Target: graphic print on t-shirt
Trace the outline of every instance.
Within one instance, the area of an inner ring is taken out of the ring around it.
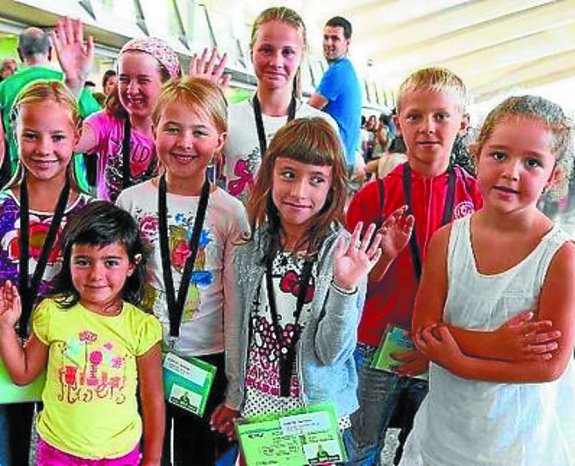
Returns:
[[[277,305],[279,332],[275,332],[265,291],[265,286],[260,286],[258,295],[259,299],[254,303],[251,316],[251,324],[252,334],[249,350],[249,361],[246,379],[246,386],[254,388],[263,393],[280,397],[279,364],[280,355],[285,354],[290,346],[295,332],[301,332],[305,325],[308,309],[314,295],[314,281],[312,276],[306,295],[299,323],[294,322],[294,313],[301,284],[301,275],[303,260],[294,259],[293,255],[289,253],[279,252],[274,259],[272,267],[272,277]],[[297,375],[293,373],[290,385],[290,396],[296,398],[299,394],[299,385]]]

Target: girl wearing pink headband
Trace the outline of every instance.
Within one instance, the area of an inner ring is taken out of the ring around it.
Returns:
[[[182,76],[178,55],[170,46],[160,39],[147,37],[133,39],[126,43],[120,52],[118,62],[118,89],[108,97],[104,110],[90,116],[83,124],[82,135],[76,150],[83,153],[94,154],[97,158],[96,183],[97,198],[114,201],[123,189],[151,178],[157,174],[158,165],[152,130],[152,112],[164,82]],[[80,88],[93,62],[93,45],[90,36],[84,45],[82,22],[65,18],[59,21],[54,33],[53,42],[62,68],[66,75],[66,82],[70,88]]]

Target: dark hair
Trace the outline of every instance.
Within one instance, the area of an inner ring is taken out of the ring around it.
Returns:
[[[135,266],[134,272],[127,278],[122,291],[122,299],[132,304],[139,304],[143,295],[143,287],[145,279],[145,268],[146,260],[144,246],[140,236],[138,224],[128,212],[106,201],[96,201],[87,205],[73,216],[68,222],[63,230],[61,242],[62,258],[62,268],[54,280],[54,288],[53,293],[61,306],[68,309],[79,302],[80,295],[73,285],[70,263],[73,244],[78,244],[102,247],[118,242],[125,245],[130,263]],[[139,261],[138,256],[142,257]]]
[[[108,80],[112,77],[118,76],[115,70],[109,69],[105,71],[105,72],[102,79],[102,88],[105,88]]]
[[[352,26],[350,22],[346,19],[340,16],[335,16],[326,22],[325,26],[334,27],[342,27],[345,39],[350,39],[352,35]]]

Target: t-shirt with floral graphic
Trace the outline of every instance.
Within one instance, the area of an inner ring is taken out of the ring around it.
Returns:
[[[226,191],[246,203],[249,196],[249,191],[255,182],[255,177],[261,163],[262,159],[252,101],[251,99],[229,106],[229,130],[224,150],[225,158],[224,172]],[[297,108],[295,118],[318,117],[325,119],[338,133],[337,123],[328,114],[305,103],[301,103]],[[268,147],[271,140],[278,130],[287,123],[288,116],[274,116],[262,115]]]
[[[127,303],[123,304],[122,311],[116,316],[104,316],[88,310],[79,304],[64,310],[55,300],[46,299],[38,306],[33,315],[33,331],[37,338],[49,348],[46,382],[42,397],[44,407],[38,416],[37,427],[40,437],[49,444],[69,454],[90,459],[120,457],[133,450],[140,440],[142,432],[142,422],[138,413],[136,392],[138,383],[137,368],[137,358],[151,349],[161,338],[161,326],[156,318]]]
[[[98,158],[96,178],[96,194],[99,199],[114,201],[123,188],[123,162],[122,147],[124,135],[124,119],[117,118],[104,110],[90,116],[85,122],[93,129],[96,139],[96,145],[86,152],[96,154]],[[138,184],[154,176],[156,172],[156,153],[154,140],[132,129],[130,136],[130,185]],[[149,167],[153,168],[150,173]]]
[[[241,239],[249,230],[245,209],[241,202],[217,187],[210,195],[193,271],[183,312],[180,337],[173,349],[182,356],[198,356],[224,352],[224,321],[225,305],[224,292],[233,289],[229,284],[231,268],[235,250]],[[116,204],[131,213],[139,224],[142,236],[150,251],[147,267],[148,273],[145,297],[142,307],[146,310],[152,310],[164,325],[164,342],[169,343],[169,319],[163,274],[162,257],[159,243],[158,190],[154,182],[148,181],[121,192]],[[187,196],[167,193],[167,200],[170,264],[176,293],[179,288],[186,259],[190,254],[189,245],[200,196]]]
[[[250,329],[251,333],[246,381],[246,401],[241,414],[248,416],[280,411],[303,406],[300,396],[299,381],[294,367],[290,385],[290,397],[280,397],[279,364],[280,354],[286,353],[296,329],[301,331],[306,323],[314,293],[314,277],[316,272],[314,267],[298,323],[296,325],[294,313],[301,284],[301,276],[304,260],[289,252],[277,252],[272,264],[272,280],[280,330],[280,338],[276,335],[270,310],[265,275],[260,284],[256,299],[252,304],[250,320]]]
[[[0,192],[0,286],[8,280],[17,285],[19,278],[19,264],[20,258],[19,241],[21,233],[20,228],[20,206],[19,201],[10,188]],[[93,199],[85,194],[80,194],[74,202],[69,205],[65,211],[55,244],[50,253],[39,292],[39,296],[46,296],[50,290],[49,282],[59,272],[61,263],[59,240],[61,232],[67,220]],[[53,218],[53,212],[42,212],[31,210],[29,216],[29,273],[33,275],[43,245]]]

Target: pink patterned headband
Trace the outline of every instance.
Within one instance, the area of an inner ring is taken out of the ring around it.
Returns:
[[[120,55],[126,52],[133,51],[147,53],[154,57],[168,72],[171,78],[176,78],[181,77],[181,67],[178,56],[176,53],[167,43],[160,39],[151,37],[139,38],[132,39],[125,44],[120,51]]]

